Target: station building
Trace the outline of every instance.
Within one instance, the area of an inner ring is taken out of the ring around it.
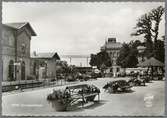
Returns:
[[[36,36],[36,34],[32,27],[31,27],[30,23],[26,22],[19,22],[17,23],[10,23],[2,24],[2,48],[1,46],[2,52],[2,63],[3,77],[3,81],[11,81],[22,80],[26,80],[28,75],[30,74],[30,44],[32,37],[32,36]]]

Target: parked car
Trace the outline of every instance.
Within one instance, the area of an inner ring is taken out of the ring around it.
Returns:
[[[101,75],[103,74],[99,73],[92,72],[91,75],[92,79],[102,78],[101,77],[103,76]]]
[[[91,75],[87,74],[82,74],[84,82],[85,81],[89,81],[87,80],[91,79]]]
[[[125,92],[131,90],[132,86],[125,80],[115,80],[117,81],[113,81],[106,84],[103,88],[103,89],[108,90],[108,91],[113,93],[118,92]]]
[[[128,82],[130,85],[135,86],[145,86],[145,82],[146,83],[144,79],[139,79],[136,77],[131,78]]]
[[[69,82],[76,81],[78,79],[73,75],[68,75],[67,77],[66,75],[66,80]]]
[[[126,72],[118,72],[117,75],[119,77],[125,77],[126,76]]]
[[[145,76],[141,76],[141,79],[145,80],[145,83],[149,83],[151,80],[151,79],[150,75],[143,75]]]

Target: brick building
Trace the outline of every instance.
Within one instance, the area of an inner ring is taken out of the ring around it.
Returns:
[[[30,74],[30,44],[32,36],[36,36],[36,34],[29,23],[28,22],[24,22],[22,23],[7,23],[2,25],[2,62],[3,76],[3,81],[9,81],[22,80],[26,80],[28,75]]]

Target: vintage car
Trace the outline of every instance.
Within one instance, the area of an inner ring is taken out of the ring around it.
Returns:
[[[145,86],[145,82],[146,84],[145,79],[139,79],[136,77],[134,77],[130,79],[129,78],[128,82],[130,85],[135,86]]]
[[[102,78],[100,77],[102,77],[102,73],[98,73],[92,72],[91,75],[92,79]]]
[[[67,75],[66,77],[66,81],[71,82],[78,80],[77,79],[74,75],[70,74],[72,75]]]
[[[87,81],[91,79],[93,77],[89,74],[83,73],[81,74],[80,72],[78,75],[77,73],[77,78],[81,81]]]
[[[102,88],[106,90],[104,91],[109,90],[107,91],[111,93],[122,92],[126,92],[131,90],[132,86],[125,80],[118,80],[110,82],[109,82]]]
[[[60,110],[68,110],[66,109],[79,101],[83,102],[82,103],[82,107],[85,103],[92,101],[94,101],[95,97],[98,95],[98,102],[99,100],[100,89],[93,85],[83,84],[80,85],[68,86],[63,90],[53,90],[53,92],[47,96],[47,100],[55,103],[59,106],[59,108],[61,107],[62,109]]]
[[[141,79],[145,80],[145,83],[149,83],[151,80],[151,76],[149,75],[144,75],[140,77]]]

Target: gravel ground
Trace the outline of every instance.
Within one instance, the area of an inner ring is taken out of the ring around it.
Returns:
[[[164,115],[165,105],[165,97],[164,92],[165,82],[163,81],[154,81],[151,83],[147,83],[146,86],[134,87],[132,88],[132,92],[128,93],[114,94],[110,94],[104,91],[102,88],[106,83],[106,82],[115,80],[120,79],[128,79],[126,78],[100,78],[97,80],[83,82],[80,83],[86,83],[93,84],[100,88],[101,90],[100,98],[100,102],[90,103],[86,104],[83,108],[81,107],[77,107],[77,109],[75,109],[68,111],[64,112],[60,112],[56,111],[54,105],[50,103],[47,102],[46,98],[48,94],[52,92],[53,88],[56,89],[62,88],[66,87],[64,86],[45,88],[36,89],[32,90],[30,89],[23,92],[19,92],[19,91],[12,93],[3,93],[2,98],[2,115],[15,116],[69,116],[162,116]]]

